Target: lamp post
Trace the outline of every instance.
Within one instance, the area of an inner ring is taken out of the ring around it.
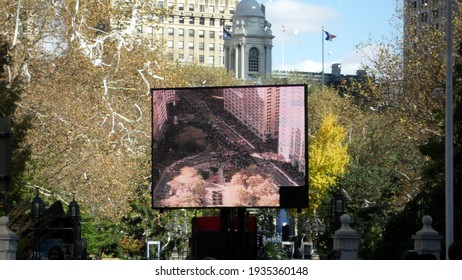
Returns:
[[[445,228],[446,232],[445,236],[446,244],[446,249],[448,249],[449,245],[453,243],[454,239],[454,171],[453,160],[454,154],[453,147],[454,143],[453,128],[454,130],[453,119],[454,110],[453,105],[453,53],[453,25],[452,21],[453,17],[453,0],[447,0],[446,37],[447,50],[446,55],[446,87],[445,120]]]
[[[332,223],[330,224],[334,227],[332,228],[335,229],[340,225],[339,217],[344,214],[346,213],[346,197],[342,194],[340,190],[339,190],[334,193],[332,198],[330,202],[330,214],[332,219]]]
[[[184,218],[182,226],[182,234],[184,235],[183,252],[183,259],[187,259],[188,255],[188,240],[187,215],[185,210],[184,212]]]
[[[319,238],[320,235],[324,234],[326,227],[321,221],[316,214],[314,214],[312,220],[313,218],[313,224],[311,228],[311,231],[313,243],[313,250],[312,248],[313,253],[317,253],[318,250]]]
[[[72,193],[73,197],[73,199],[69,205],[68,208],[68,215],[74,219],[76,219],[80,218],[80,207],[76,201],[75,200],[75,193]]]
[[[31,204],[31,211],[32,219],[34,224],[33,233],[33,252],[32,259],[40,259],[39,240],[38,231],[37,233],[38,229],[39,221],[40,223],[43,218],[45,209],[45,204],[41,198],[39,196],[39,192],[37,188],[36,193],[36,195],[32,201]]]
[[[73,257],[79,256],[81,255],[80,248],[80,224],[81,220],[80,213],[80,207],[78,203],[76,202],[75,197],[75,193],[72,193],[73,198],[68,207],[68,216],[70,217],[72,225],[72,246],[71,252],[69,252],[72,256]]]
[[[319,239],[320,235],[324,234],[326,230],[326,226],[319,218],[316,213],[311,217],[313,218],[307,220],[305,225],[306,237],[307,239],[305,243],[302,239],[301,247],[302,245],[302,257],[304,260],[305,250],[305,245],[310,245],[310,250],[309,254],[311,255],[311,259],[319,259],[318,252]]]
[[[167,227],[173,238],[174,242],[174,247],[171,256],[171,260],[179,260],[180,258],[179,249],[178,251],[177,241],[179,234],[178,234],[180,230],[179,230],[181,227],[179,225],[177,212],[175,212],[174,215],[174,222]]]
[[[330,205],[331,214],[336,217],[340,216],[346,213],[346,198],[340,192],[336,192],[331,200]]]

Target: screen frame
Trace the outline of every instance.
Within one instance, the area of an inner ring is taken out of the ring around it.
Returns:
[[[177,87],[155,88],[151,88],[150,92],[151,94],[151,149],[151,205],[152,209],[164,210],[175,209],[224,209],[247,208],[293,208],[300,209],[309,207],[309,186],[308,145],[308,139],[307,135],[308,129],[308,84],[270,84],[268,85],[247,85],[225,86],[190,87]],[[154,101],[153,99],[156,92],[161,91],[186,91],[217,90],[251,88],[271,88],[274,87],[282,88],[289,87],[302,87],[304,92],[303,96],[304,102],[304,112],[305,160],[305,176],[304,185],[292,186],[278,185],[279,191],[279,205],[264,206],[246,205],[243,206],[239,205],[234,206],[222,205],[190,206],[168,206],[156,205],[155,192],[156,186],[158,182],[154,182],[154,174],[155,170],[154,165],[155,161],[154,150],[155,139],[154,138]]]

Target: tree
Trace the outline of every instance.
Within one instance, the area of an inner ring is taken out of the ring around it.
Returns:
[[[138,187],[143,186],[147,191],[150,186],[151,139],[151,104],[150,89],[164,87],[186,87],[208,85],[231,85],[235,83],[234,78],[223,69],[180,64],[169,60],[164,54],[163,42],[140,36],[135,28],[141,19],[153,16],[153,28],[161,27],[161,22],[154,19],[168,16],[168,8],[161,8],[145,0],[124,2],[125,6],[111,6],[112,0],[94,1],[79,1],[71,0],[53,1],[33,0],[27,1],[5,0],[0,7],[0,32],[8,43],[8,54],[11,58],[8,71],[1,77],[8,81],[21,81],[21,97],[16,103],[15,115],[19,117],[30,116],[32,127],[21,145],[24,150],[30,149],[30,157],[23,153],[24,171],[14,199],[26,203],[30,201],[33,189],[39,189],[43,198],[47,201],[62,200],[65,205],[71,201],[71,193],[75,192],[83,213],[88,220],[107,229],[119,230],[127,226],[119,221],[135,208],[133,202],[144,203],[143,209],[150,208],[150,200],[141,199]],[[107,254],[112,250],[115,256],[121,253],[115,239],[113,243],[90,246],[94,248],[105,248]],[[17,213],[27,219],[27,212],[6,209],[10,213]],[[23,219],[10,217],[19,225]],[[168,237],[165,231],[160,231],[163,239]],[[96,238],[92,244],[100,244]],[[15,137],[20,135],[16,130]]]
[[[429,137],[425,143],[420,146],[420,151],[428,159],[424,167],[422,174],[424,186],[417,195],[415,195],[401,212],[395,214],[387,225],[383,236],[383,240],[376,254],[381,258],[396,258],[400,256],[395,252],[386,249],[391,244],[404,250],[413,248],[409,237],[422,227],[420,219],[423,215],[430,215],[433,219],[432,227],[441,234],[445,232],[445,194],[445,139],[443,135],[438,137]],[[461,144],[462,130],[462,79],[462,63],[460,56],[462,53],[462,46],[459,42],[454,70],[454,116],[453,120],[454,130],[454,156],[453,160],[454,164],[454,192],[452,195],[454,203],[454,221],[460,221],[462,215],[462,190],[460,181],[462,173],[462,148]],[[460,224],[456,222],[454,225],[454,240],[462,239],[462,228]],[[403,224],[413,225],[413,227],[409,227],[404,230],[399,225]],[[444,241],[442,248],[446,248]]]
[[[369,106],[368,96],[376,96],[372,92],[378,90],[379,86],[372,86],[367,81],[365,85],[358,84],[342,88],[337,92],[331,89],[325,91],[321,94],[315,93],[309,96],[309,128],[314,131],[315,126],[326,112],[332,112],[338,116],[338,122],[346,128],[347,134],[345,140],[348,144],[349,161],[342,176],[337,179],[336,185],[347,198],[347,212],[352,216],[355,230],[362,233],[362,239],[360,251],[362,258],[371,258],[381,237],[385,223],[396,213],[402,210],[410,197],[415,196],[421,188],[420,171],[424,161],[418,150],[418,145],[421,140],[409,136],[408,124],[402,121],[393,109],[386,107]],[[332,215],[329,208],[328,196],[320,206],[317,213],[329,226],[326,234],[330,234],[338,225],[338,221],[329,219]],[[373,95],[362,96],[355,93],[358,88],[366,89]]]
[[[12,122],[12,133],[14,136],[12,142],[13,157],[12,160],[13,186],[11,192],[0,192],[0,216],[9,212],[14,204],[19,200],[22,192],[21,186],[25,184],[27,180],[27,176],[24,172],[26,163],[30,155],[30,149],[25,142],[26,135],[31,126],[31,115],[27,113],[23,114],[18,113],[18,107],[20,103],[23,92],[21,78],[17,77],[13,79],[8,75],[12,63],[8,44],[0,32],[0,118],[9,117]]]
[[[374,239],[380,241],[369,247],[367,258],[399,258],[404,251],[411,248],[410,235],[414,234],[422,226],[417,213],[427,212],[434,216],[434,228],[442,232],[444,228],[440,209],[444,209],[441,188],[441,169],[444,165],[441,158],[444,153],[440,140],[444,133],[444,110],[445,62],[444,57],[446,46],[444,21],[439,27],[420,25],[416,30],[415,20],[410,17],[406,17],[404,36],[399,36],[397,42],[378,43],[377,54],[372,60],[373,68],[369,70],[375,75],[377,84],[385,86],[378,86],[381,108],[371,105],[376,110],[376,114],[385,116],[381,123],[388,123],[397,129],[389,130],[385,127],[383,140],[379,142],[386,152],[372,153],[373,163],[380,161],[385,169],[375,169],[383,175],[376,185],[383,186],[374,190],[377,199],[369,199],[363,204],[368,206],[363,209],[357,208],[359,219],[358,225],[367,219],[372,221],[374,216],[380,216],[380,222],[375,225],[376,236],[383,236],[383,240],[379,238]],[[454,19],[454,45],[460,45],[460,15],[456,13]],[[403,10],[397,10],[398,20],[402,21],[404,17]],[[427,204],[431,204],[432,211],[423,209]],[[371,162],[361,162],[366,167]],[[386,161],[385,155],[394,160]],[[369,234],[374,230],[364,230]],[[362,196],[351,196],[357,199]],[[361,230],[362,225],[355,228]]]
[[[324,117],[321,123],[318,130],[312,134],[309,143],[309,185],[310,207],[314,213],[320,204],[324,202],[330,191],[335,185],[338,178],[344,174],[349,161],[349,157],[347,152],[348,146],[345,142],[346,134],[346,130],[342,127],[338,125],[336,115],[329,114]]]
[[[21,115],[28,113],[34,116],[34,128],[27,137],[27,144],[31,147],[32,155],[27,167],[29,178],[24,185],[26,189],[37,188],[51,191],[53,197],[70,201],[70,193],[74,192],[83,209],[95,215],[116,221],[130,208],[127,202],[135,196],[134,187],[150,180],[150,135],[151,115],[150,87],[177,87],[198,85],[231,84],[234,79],[221,69],[201,67],[197,65],[182,65],[169,61],[165,56],[162,42],[138,35],[135,26],[138,20],[149,15],[166,16],[168,11],[146,1],[127,2],[126,5],[112,6],[109,0],[95,2],[66,0],[51,4],[47,1],[8,1],[0,9],[1,21],[5,23],[0,30],[13,43],[11,54],[15,61],[11,68],[11,77],[25,77],[25,91],[19,107]],[[162,23],[153,21],[154,27],[159,27]],[[111,18],[118,21],[109,24]]]

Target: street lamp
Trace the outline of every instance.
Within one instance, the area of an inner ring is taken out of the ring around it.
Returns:
[[[35,259],[40,259],[40,255],[38,238],[37,229],[39,221],[41,221],[44,215],[45,209],[45,204],[41,198],[39,196],[39,192],[37,188],[36,193],[36,195],[32,201],[31,204],[31,213],[34,225],[33,232],[33,254],[32,258]]]
[[[188,255],[188,239],[187,237],[188,233],[187,222],[187,218],[186,211],[184,211],[184,218],[182,228],[182,233],[184,238],[183,249],[183,259],[187,259]]]
[[[326,225],[320,220],[316,213],[312,216],[311,221],[311,225],[309,220],[307,221],[306,228],[306,233],[309,237],[309,241],[311,242],[311,248],[310,252],[309,252],[312,258],[316,259],[318,258],[317,254],[320,236],[325,233],[326,229]],[[303,241],[302,243],[302,247],[303,246],[305,245]],[[303,252],[305,251],[305,248],[303,247]],[[303,254],[301,258],[304,258]]]
[[[75,193],[72,193],[73,197],[73,199],[70,203],[68,207],[68,215],[70,218],[72,225],[72,242],[73,246],[71,249],[70,253],[72,257],[79,256],[79,258],[81,253],[80,226],[80,207],[78,203],[76,202],[75,197]]]
[[[80,207],[76,201],[75,200],[75,193],[73,193],[73,199],[69,205],[68,208],[68,215],[73,218],[76,218],[80,216]]]
[[[330,202],[330,206],[331,214],[335,216],[339,216],[345,214],[346,212],[346,199],[338,190],[337,194],[336,192]]]
[[[31,203],[31,211],[32,217],[34,221],[35,222],[43,218],[44,213],[45,209],[45,204],[41,198],[39,196],[39,192],[37,189],[36,194],[36,195],[34,198]]]

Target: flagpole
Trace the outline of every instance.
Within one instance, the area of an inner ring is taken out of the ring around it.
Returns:
[[[321,86],[323,89],[324,85],[324,27],[322,27],[322,33],[321,37],[322,43],[322,84]]]
[[[446,101],[445,124],[445,202],[446,206],[445,213],[446,226],[445,224],[446,236],[446,256],[448,260],[447,248],[453,243],[454,239],[453,225],[454,221],[453,194],[453,83],[453,72],[452,74],[453,66],[453,60],[452,55],[453,51],[452,42],[452,0],[447,0],[446,38],[447,40],[446,77]]]
[[[282,36],[282,69],[285,73],[285,32],[286,30],[284,25],[282,25],[282,33],[283,31]]]

